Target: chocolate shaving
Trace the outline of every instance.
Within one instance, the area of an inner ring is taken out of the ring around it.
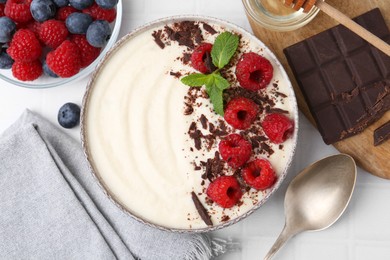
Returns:
[[[225,166],[225,161],[221,160],[220,155],[218,151],[216,151],[214,155],[214,158],[209,158],[206,163],[201,161],[200,164],[205,167],[205,171],[203,175],[202,174],[202,179],[207,179],[211,182],[216,178],[219,176],[224,175],[223,173]]]
[[[274,113],[287,114],[290,113],[286,110],[280,109],[282,108],[277,108],[269,106],[266,106],[265,108],[265,112],[268,113]]]
[[[196,105],[197,98],[203,96],[203,94],[202,90],[198,87],[190,87],[189,89],[188,87],[187,95],[184,97],[185,101],[184,103],[185,107],[184,111],[184,115],[191,115],[193,112]]]
[[[208,119],[206,118],[204,114],[202,114],[200,118],[200,121],[202,125],[203,129],[207,129],[208,124],[206,123],[208,123]]]
[[[190,21],[183,21],[175,23],[171,26],[164,26],[164,30],[153,31],[152,35],[156,43],[157,43],[159,47],[163,49],[167,45],[171,45],[171,41],[176,41],[179,45],[188,47],[190,49],[194,49],[196,44],[200,44],[204,39],[198,22]],[[183,63],[188,63],[188,57],[183,58]]]
[[[188,131],[189,135],[191,131],[192,132],[196,130],[196,123],[194,122],[192,122],[189,128],[189,133]]]
[[[183,53],[183,58],[182,56],[181,60],[184,65],[186,65],[190,62],[191,58],[191,54],[189,53]]]
[[[275,92],[277,95],[283,98],[286,98],[287,96],[287,95],[281,92],[277,92],[279,91]]]
[[[205,224],[209,226],[213,226],[213,224],[211,220],[211,218],[206,209],[202,204],[197,196],[194,192],[191,192],[191,196],[194,204],[200,216],[205,223]]]
[[[176,72],[170,71],[170,75],[176,77],[174,78],[178,78],[178,79],[183,75],[179,72]]]
[[[165,33],[166,33],[168,38],[172,40],[173,40],[173,36],[174,32],[173,29],[168,26],[165,26],[164,29]]]
[[[212,182],[212,176],[213,178],[212,169],[212,159],[209,158],[206,163],[205,175],[207,179],[211,182]]]
[[[286,114],[290,113],[288,111],[283,109],[277,108],[272,108],[266,107],[268,108],[267,111],[269,113],[275,113]]]
[[[203,41],[203,37],[201,33],[201,31],[198,27],[198,30],[195,31],[195,35],[194,39],[195,37],[195,41],[198,45],[199,44]]]
[[[210,135],[208,135],[206,141],[207,139],[208,146],[207,144],[207,149],[209,152],[212,148],[215,142],[215,140],[214,136]]]
[[[253,150],[254,149],[259,148],[261,147],[261,143],[265,142],[268,139],[263,136],[254,136],[250,138],[250,142],[251,142]]]
[[[201,139],[202,135],[200,131],[198,130],[196,130],[193,136],[195,147],[198,150],[202,149],[201,148]]]
[[[378,128],[374,131],[374,145],[377,146],[383,143],[390,138],[390,121],[388,121],[388,122]]]
[[[221,220],[222,222],[226,222],[230,220],[230,217],[226,215],[222,216]]]
[[[187,46],[188,48],[192,49],[196,46],[194,45],[203,42],[203,38],[201,30],[199,27],[198,23],[197,23],[193,21],[184,21],[179,23],[175,23],[172,28],[173,32],[170,32],[170,39],[178,42],[179,45]]]
[[[197,150],[200,150],[201,148],[201,137],[203,136],[201,132],[201,131],[198,130],[195,122],[192,122],[189,128],[188,133],[190,137],[194,140],[194,145]]]
[[[216,173],[221,173],[221,172],[223,168],[223,164],[221,162],[220,155],[218,151],[216,151],[215,154],[213,165],[214,165],[214,169]]]
[[[204,30],[205,30],[212,35],[216,34],[217,32],[213,27],[206,23],[203,23],[203,26]]]
[[[218,137],[227,135],[228,134],[228,130],[226,125],[224,121],[223,120],[219,120],[219,125],[217,128],[214,124],[210,123],[209,124],[209,130],[212,135],[214,138],[218,136]]]
[[[173,39],[173,40],[177,41],[179,45],[180,45],[186,46],[192,49],[194,48],[194,44],[192,39],[191,38],[191,33],[187,31],[180,31],[176,32],[172,35]]]
[[[165,44],[163,42],[161,36],[162,38],[162,30],[157,30],[152,33],[152,37],[153,35],[154,40],[158,46],[162,49],[166,48],[165,47]]]
[[[260,144],[262,150],[266,151],[268,154],[268,155],[272,155],[274,152],[271,147],[267,144],[263,142]]]
[[[226,132],[227,131],[227,127],[225,121],[224,121],[220,119],[221,120],[217,120],[219,121],[219,126],[221,130],[222,131]]]
[[[223,131],[223,130],[218,129],[214,131],[214,133],[215,135],[220,137],[225,136],[229,134],[227,131]]]
[[[186,105],[184,112],[184,115],[191,115],[194,111],[193,107],[187,104]]]
[[[212,134],[213,133],[215,132],[215,128],[214,124],[210,123],[209,124],[209,130]]]
[[[204,65],[206,66],[208,74],[209,73],[211,73],[217,69],[217,67],[213,64],[211,55],[208,51],[207,53],[206,51],[204,61]]]

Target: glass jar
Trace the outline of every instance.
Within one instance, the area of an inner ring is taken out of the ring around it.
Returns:
[[[303,9],[296,11],[289,7],[284,6],[283,0],[242,0],[247,14],[249,18],[253,20],[257,24],[267,29],[275,31],[289,31],[297,29],[305,25],[311,21],[315,17],[320,10],[315,6],[307,13],[303,13]]]

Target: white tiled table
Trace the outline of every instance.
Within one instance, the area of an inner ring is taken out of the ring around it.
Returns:
[[[390,181],[374,177],[359,169],[356,189],[350,205],[341,219],[330,228],[321,232],[304,233],[294,238],[276,255],[275,259],[290,259],[294,260],[315,259],[319,260],[338,259],[362,260],[367,259],[390,259]],[[323,143],[319,134],[300,113],[300,129],[298,146],[293,164],[287,178],[282,186],[265,205],[249,217],[237,224],[214,233],[222,238],[231,238],[241,243],[241,250],[227,254],[218,258],[224,260],[235,259],[233,260],[262,259],[277,237],[284,224],[283,202],[286,189],[289,182],[300,170],[310,163],[327,155],[338,153],[334,148]],[[167,16],[181,14],[200,14],[224,19],[241,26],[250,31],[250,27],[245,15],[241,1],[235,0],[124,0],[124,17],[122,23],[121,36],[133,29],[147,22]],[[88,79],[80,81],[56,88],[39,90],[23,89],[0,80],[0,133],[4,130],[27,108],[37,112],[55,122],[58,109],[61,105],[67,102],[74,102],[80,104],[83,96]],[[79,128],[66,131],[79,140]]]

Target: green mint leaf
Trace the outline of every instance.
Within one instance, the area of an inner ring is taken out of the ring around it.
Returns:
[[[214,111],[218,114],[222,116],[224,115],[223,98],[223,93],[224,89],[226,89],[230,86],[229,82],[220,75],[218,74],[209,74],[209,79],[208,77],[206,84],[205,82],[206,88],[206,90],[209,96],[210,100],[213,105]]]
[[[195,74],[191,74],[182,78],[181,81],[184,84],[193,87],[200,87],[204,85],[208,82],[208,78],[209,79],[211,74],[207,75],[199,73],[193,73]]]
[[[224,32],[217,36],[215,40],[211,53],[212,60],[214,65],[220,69],[227,65],[237,49],[239,44],[239,37],[236,35],[229,32]]]
[[[210,79],[210,82],[207,82],[205,86],[207,94],[210,96],[211,90],[213,88],[213,84],[212,81],[214,80]]]
[[[223,91],[229,87],[230,83],[224,78],[219,74],[219,70],[218,70],[213,73],[207,75],[199,73],[195,73],[184,77],[180,80],[183,84],[194,87],[199,87],[205,85],[206,91],[208,93],[210,100],[213,105],[214,111],[218,114],[222,116],[224,115],[223,98]],[[216,37],[211,53],[213,63],[218,69],[221,69],[228,64],[230,60],[233,56],[237,49],[239,44],[239,37],[236,35],[229,32],[225,32]]]
[[[220,90],[222,91],[226,89],[230,86],[230,83],[224,78],[219,74],[213,74],[214,79],[214,83],[215,87],[216,87]]]
[[[224,115],[223,98],[223,90],[221,90],[216,87],[212,87],[209,93],[208,94],[213,105],[214,111],[218,114],[222,116]]]

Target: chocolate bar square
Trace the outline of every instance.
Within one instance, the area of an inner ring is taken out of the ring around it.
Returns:
[[[303,94],[325,143],[330,144],[361,132],[368,126],[380,118],[390,107],[390,58],[342,25],[341,24],[284,49],[287,59],[299,86]],[[380,10],[376,8],[355,18],[355,21],[385,41],[390,43],[390,32],[386,25]]]

